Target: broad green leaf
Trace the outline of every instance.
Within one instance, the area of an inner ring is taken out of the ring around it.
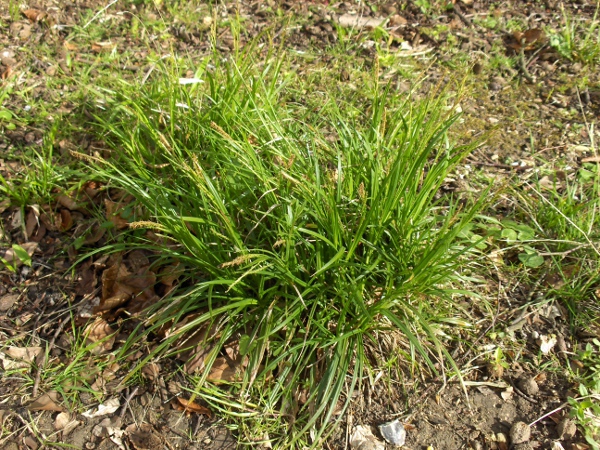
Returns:
[[[518,256],[519,260],[527,267],[533,268],[537,268],[544,264],[544,258],[536,253],[520,253]]]
[[[16,255],[24,265],[31,267],[32,263],[31,257],[30,256],[24,248],[14,243],[12,247]]]

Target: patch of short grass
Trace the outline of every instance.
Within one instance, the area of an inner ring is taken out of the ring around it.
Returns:
[[[575,16],[570,16],[562,5],[563,24],[561,28],[550,33],[550,45],[555,48],[562,57],[594,67],[600,62],[600,23],[598,15],[600,8],[600,3],[598,3],[594,15],[590,21],[585,23]]]

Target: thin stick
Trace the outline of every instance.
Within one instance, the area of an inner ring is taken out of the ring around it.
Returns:
[[[113,1],[103,8],[98,11],[83,27],[83,29],[87,28],[92,22],[96,20],[99,15],[101,14],[111,6],[117,2],[119,0],[113,0]]]
[[[564,403],[557,408],[543,415],[531,423],[530,422],[529,427],[533,426],[533,425],[551,415],[561,410],[570,404],[567,402],[565,403]]]
[[[470,27],[474,26],[473,25],[469,19],[464,15],[458,4],[454,3],[452,6],[453,11],[466,26]]]
[[[139,388],[139,386],[137,386],[127,395],[126,399],[119,416],[121,420],[123,419],[127,409],[129,408],[129,405],[132,399],[136,394]],[[132,412],[132,416],[133,418],[133,414]]]

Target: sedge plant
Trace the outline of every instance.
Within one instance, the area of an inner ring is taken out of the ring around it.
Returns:
[[[437,320],[431,320],[462,286],[461,268],[468,263],[473,243],[459,236],[486,199],[460,202],[439,190],[445,179],[473,147],[450,144],[447,131],[457,118],[443,93],[428,100],[397,99],[390,90],[374,88],[361,104],[348,105],[324,96],[321,110],[305,109],[301,102],[285,101],[298,86],[298,77],[284,68],[285,58],[269,53],[259,63],[249,51],[236,58],[204,60],[193,79],[180,80],[169,65],[159,67],[144,85],[127,85],[104,92],[103,110],[97,113],[97,127],[113,151],[110,158],[87,157],[97,177],[131,195],[143,213],[130,227],[146,228],[166,244],[157,247],[156,240],[140,238],[131,245],[154,250],[186,267],[187,281],[142,316],[141,333],[132,336],[125,348],[151,332],[162,338],[154,353],[172,354],[181,351],[188,337],[200,334],[206,354],[195,392],[214,408],[239,418],[270,424],[269,441],[278,448],[317,447],[333,428],[365,374],[368,350],[378,332],[399,331],[412,349],[411,354],[435,372],[451,360],[438,336]],[[244,360],[239,382],[215,384],[208,380],[210,367],[225,346],[235,343]],[[346,114],[351,107],[361,114]]]

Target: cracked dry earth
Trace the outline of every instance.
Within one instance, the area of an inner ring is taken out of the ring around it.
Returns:
[[[126,388],[118,383],[127,373],[107,355],[101,367],[86,367],[82,376],[94,389],[77,394],[78,403],[47,388],[38,368],[54,361],[68,367],[73,361],[72,347],[83,329],[99,343],[106,337],[106,322],[88,325],[90,301],[102,287],[101,277],[111,265],[100,257],[67,271],[78,255],[69,245],[77,228],[68,222],[91,224],[91,217],[63,198],[52,209],[63,212],[61,225],[37,222],[29,207],[23,211],[0,199],[3,223],[2,248],[18,243],[31,252],[33,267],[20,266],[16,273],[0,272],[0,336],[3,341],[0,393],[1,449],[36,449],[61,445],[85,449],[236,449],[236,438],[227,429],[223,420],[185,395],[186,379],[175,376],[178,361],[166,360],[147,369],[137,383]],[[391,41],[392,50],[400,52],[409,47],[427,58],[414,60],[415,70],[425,70],[429,78],[421,85],[422,92],[439,83],[450,82],[457,52],[462,54],[473,71],[467,81],[471,94],[462,104],[465,115],[459,130],[474,138],[481,132],[496,129],[487,143],[471,155],[463,175],[450,182],[452,189],[468,189],[468,173],[481,169],[500,182],[516,176],[528,179],[543,165],[558,178],[572,176],[565,166],[580,167],[583,159],[591,157],[589,129],[581,125],[597,118],[600,110],[598,75],[594,69],[550,55],[532,59],[526,75],[517,68],[486,65],[510,31],[481,27],[476,20],[490,16],[500,21],[519,20],[529,29],[560,26],[561,18],[558,1],[457,2],[458,9],[432,18],[412,2],[313,2],[291,1],[225,2],[217,7],[221,18],[237,13],[246,18],[246,40],[272,25],[282,27],[276,20],[279,11],[292,21],[277,36],[287,34],[287,44],[299,51],[315,53],[317,63],[341,71],[323,49],[337,40],[337,27],[349,16],[381,21],[397,39]],[[480,338],[470,346],[451,349],[465,375],[465,391],[455,382],[445,384],[441,378],[411,378],[402,372],[389,382],[368,382],[341,421],[343,425],[324,447],[331,449],[349,448],[356,425],[370,426],[376,440],[364,444],[363,450],[384,445],[377,426],[398,418],[407,430],[405,449],[589,449],[567,415],[566,398],[577,394],[568,374],[573,346],[598,336],[597,324],[589,329],[569,327],[568,311],[559,302],[541,303],[520,309],[535,296],[544,299],[545,285],[531,286],[501,274],[488,285],[497,313],[492,319],[475,305],[468,305],[482,322]],[[171,48],[198,58],[210,50],[204,24],[170,20],[167,11],[128,2],[40,0],[21,9],[42,11],[44,17],[11,12],[11,3],[1,2],[0,13],[6,26],[0,32],[2,83],[13,82],[25,94],[7,96],[5,107],[30,121],[0,135],[0,169],[4,176],[20,164],[9,156],[14,149],[39,149],[53,121],[74,115],[77,107],[59,86],[50,87],[59,76],[77,76],[77,71],[103,52],[103,41],[130,52],[123,70],[136,78],[150,67],[147,45],[129,33],[133,14],[145,20],[157,20],[161,15],[172,24],[161,38],[165,55]],[[481,356],[493,343],[485,333],[493,328],[504,331],[515,343],[506,353],[508,364],[497,364]],[[73,25],[83,26],[96,13],[111,26],[110,35],[80,41],[70,35]],[[84,130],[78,130],[69,140],[56,143],[57,153],[74,146],[87,150],[99,144]],[[397,71],[385,70],[384,77],[401,91],[410,89],[414,82]],[[594,2],[568,2],[567,9],[579,17],[593,17]],[[355,54],[368,65],[375,52],[373,40],[367,39]],[[30,106],[31,98],[45,102],[49,111],[38,120]],[[219,51],[228,52],[231,38],[225,25],[220,29]],[[103,350],[113,350],[124,343],[128,330],[124,329]],[[101,232],[88,235],[88,245],[103,244]],[[350,25],[368,30],[372,23],[350,20]],[[159,295],[170,287],[165,281],[150,294]],[[67,58],[74,58],[80,66],[70,67]]]

